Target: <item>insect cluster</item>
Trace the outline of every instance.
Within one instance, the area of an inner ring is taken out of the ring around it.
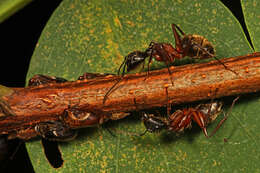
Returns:
[[[159,43],[152,41],[145,51],[134,51],[125,56],[124,60],[118,70],[118,74],[121,78],[111,87],[104,97],[103,105],[115,87],[123,78],[126,73],[136,69],[139,65],[143,64],[148,57],[148,68],[147,77],[149,77],[150,65],[153,59],[164,62],[166,64],[170,78],[172,73],[169,66],[177,59],[183,58],[187,56],[193,58],[201,59],[214,58],[216,59],[214,46],[207,39],[200,35],[192,34],[186,34],[176,25],[172,24],[172,29],[175,40],[175,48],[169,43]],[[192,122],[197,123],[206,137],[211,137],[226,120],[227,116],[219,123],[213,132],[209,135],[206,128],[209,124],[215,120],[222,110],[222,102],[215,101],[211,101],[211,103],[201,104],[195,107],[184,108],[171,113],[170,112],[170,104],[167,102],[167,116],[162,117],[158,114],[150,114],[142,111],[142,121],[146,129],[141,135],[143,135],[147,132],[158,132],[165,130],[179,134],[186,129],[191,128]],[[42,138],[43,147],[49,142],[66,141],[74,139],[77,135],[77,128],[80,123],[81,127],[97,126],[111,119],[111,113],[105,112],[101,110],[89,110],[83,107],[77,106],[68,106],[60,116],[58,120],[53,121],[41,122],[37,124],[33,127],[36,134]],[[42,75],[36,75],[29,80],[29,86],[35,86],[52,83],[63,83],[68,81],[64,78]],[[85,73],[77,79],[79,80],[94,79],[110,75],[112,74]],[[63,162],[61,157],[61,161],[57,163],[50,160],[50,163],[56,168],[61,166]],[[217,59],[219,63],[226,67],[221,61]],[[48,150],[46,146],[44,150]],[[45,155],[49,152],[45,151]],[[174,83],[171,77],[172,84]]]

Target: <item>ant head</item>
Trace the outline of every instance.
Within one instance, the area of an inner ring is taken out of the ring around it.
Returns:
[[[129,72],[135,69],[141,64],[145,61],[146,57],[148,57],[147,53],[145,52],[139,51],[135,51],[133,52],[132,52],[125,57],[125,64],[127,68],[127,72]]]
[[[143,113],[142,118],[142,120],[146,128],[146,131],[153,133],[154,132],[158,132],[162,130],[163,129],[167,128],[167,124],[166,123],[162,118],[156,117],[152,114],[149,114]]]

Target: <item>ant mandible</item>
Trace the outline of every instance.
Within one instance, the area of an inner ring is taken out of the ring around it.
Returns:
[[[218,101],[206,104],[200,104],[194,108],[187,108],[180,110],[175,111],[173,114],[169,115],[167,119],[153,115],[154,114],[148,114],[144,113],[142,117],[142,120],[146,128],[146,131],[139,136],[143,136],[146,132],[158,132],[164,129],[178,133],[182,132],[186,129],[191,127],[192,120],[196,122],[200,127],[207,138],[213,136],[216,132],[226,120],[228,116],[226,116],[230,113],[227,113],[224,117],[218,124],[211,134],[209,136],[206,127],[215,120],[222,110],[222,107],[223,103],[221,102],[216,102]],[[238,99],[240,97],[238,97],[234,99],[229,111],[230,112],[235,103]]]

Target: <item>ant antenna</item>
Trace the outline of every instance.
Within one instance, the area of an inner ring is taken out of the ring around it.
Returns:
[[[175,26],[182,35],[186,35],[185,34],[178,26],[179,25],[173,24],[172,23],[172,28]]]
[[[230,114],[235,103],[239,98],[239,97],[240,96],[236,97],[233,101],[229,110],[227,113],[228,114],[225,114],[224,118],[220,121],[216,127],[208,137],[209,138],[213,136],[216,132],[222,125],[227,119],[229,114]]]
[[[117,74],[119,75],[122,67],[123,67],[123,69],[122,78],[124,76],[126,64],[127,59],[126,56],[123,62],[122,62],[118,70]]]
[[[212,54],[206,50],[201,47],[201,46],[196,44],[197,47],[201,50],[209,55],[216,60],[221,64],[223,65],[225,69],[230,71],[237,75],[240,75],[238,73],[234,71],[229,68],[222,62],[221,61],[221,60],[217,58],[214,54]]]
[[[114,84],[108,91],[105,95],[103,99],[103,106],[105,104],[106,100],[107,100],[109,95],[110,95],[112,91],[118,83],[120,83],[121,80],[122,82],[123,77],[125,74],[126,64],[127,58],[126,56],[123,62],[122,62],[118,70],[117,74],[120,75],[121,68],[123,67],[123,71],[120,79],[115,83]]]
[[[111,94],[113,89],[114,89],[116,85],[122,81],[123,77],[122,75],[119,80],[115,83],[114,84],[108,91],[105,95],[103,99],[103,106],[105,104],[106,100],[107,100],[109,95]]]
[[[142,133],[137,136],[143,136],[148,132],[147,128],[143,133]]]

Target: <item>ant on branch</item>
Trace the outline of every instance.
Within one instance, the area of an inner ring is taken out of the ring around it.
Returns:
[[[38,135],[42,138],[41,140],[44,150],[45,155],[50,164],[55,168],[58,168],[62,166],[63,162],[62,156],[59,150],[57,142],[61,142],[73,140],[77,135],[77,131],[74,129],[72,127],[78,124],[83,124],[86,126],[93,126],[101,124],[108,119],[109,114],[102,111],[101,110],[89,111],[76,107],[72,107],[68,106],[68,108],[64,110],[64,112],[59,116],[59,120],[51,121],[41,122],[35,125],[34,129],[37,135]],[[55,83],[63,83],[68,81],[63,78],[59,77],[42,75],[39,74],[32,77],[29,81],[29,86],[36,86],[44,84]],[[77,79],[79,80],[92,79],[109,75],[111,74],[85,73]]]
[[[200,35],[192,34],[185,34],[176,24],[172,24],[172,29],[175,40],[175,48],[169,43],[161,43],[151,42],[148,47],[144,52],[140,51],[135,51],[128,54],[120,66],[118,70],[118,74],[119,76],[122,68],[121,78],[108,90],[108,91],[105,95],[103,101],[103,105],[107,98],[112,91],[115,86],[122,80],[126,72],[129,72],[137,68],[141,64],[143,63],[143,69],[145,60],[149,57],[148,68],[147,75],[149,75],[150,68],[150,64],[153,58],[157,61],[161,61],[165,63],[168,69],[169,75],[171,75],[171,70],[170,72],[169,64],[174,62],[176,58],[177,59],[181,59],[187,56],[192,58],[203,59],[214,58],[220,63],[227,69],[228,69],[226,65],[216,58],[214,46],[204,37]],[[237,73],[229,69],[231,71],[237,75]]]
[[[239,98],[240,97],[236,97],[233,101],[228,113],[224,116],[224,117],[218,124],[211,134],[209,136],[206,127],[215,120],[222,110],[222,107],[223,103],[218,101],[210,103],[204,104],[200,104],[194,108],[183,108],[185,109],[175,111],[171,116],[167,110],[168,117],[166,118],[156,116],[152,114],[149,114],[143,113],[142,120],[146,128],[145,132],[140,135],[141,136],[149,132],[153,133],[154,132],[159,132],[164,129],[174,132],[178,133],[182,132],[186,129],[191,127],[191,125],[192,121],[196,122],[200,127],[207,138],[213,136],[216,132],[227,119],[228,115],[231,111],[235,103]]]

